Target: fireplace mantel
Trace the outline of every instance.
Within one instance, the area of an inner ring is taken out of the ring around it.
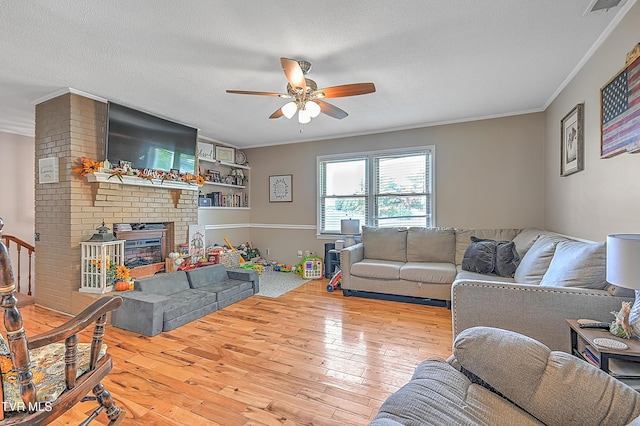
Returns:
[[[186,182],[182,182],[167,180],[162,181],[158,179],[149,180],[134,176],[127,176],[125,175],[121,176],[122,181],[115,175],[109,173],[95,172],[86,175],[87,182],[93,183],[96,182],[121,184],[171,189],[179,189],[195,191],[199,191],[199,186],[195,184],[190,184]]]

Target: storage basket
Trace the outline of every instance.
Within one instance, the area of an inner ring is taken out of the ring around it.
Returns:
[[[228,268],[236,268],[240,266],[240,252],[236,251],[226,251],[220,252],[219,259],[219,263],[223,265]]]

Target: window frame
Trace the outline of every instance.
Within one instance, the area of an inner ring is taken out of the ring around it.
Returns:
[[[334,239],[340,237],[339,233],[324,231],[322,227],[322,221],[323,213],[321,209],[323,198],[322,189],[326,184],[320,180],[323,179],[322,166],[324,162],[337,162],[361,159],[365,159],[365,185],[367,189],[366,198],[366,223],[361,223],[361,226],[370,226],[374,223],[375,205],[375,198],[381,194],[376,193],[375,172],[374,162],[376,157],[388,157],[401,155],[426,154],[430,157],[426,173],[427,181],[425,187],[428,204],[426,215],[431,218],[430,227],[436,227],[435,208],[436,203],[435,184],[435,145],[427,145],[426,146],[410,147],[360,152],[316,156],[317,203],[316,208],[316,236],[321,239]]]

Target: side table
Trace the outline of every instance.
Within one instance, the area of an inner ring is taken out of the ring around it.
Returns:
[[[566,321],[570,328],[571,336],[571,346],[573,355],[583,359],[598,367],[605,372],[630,385],[638,390],[640,386],[640,341],[633,339],[625,339],[619,338],[611,334],[608,330],[588,328],[581,328],[577,320],[573,319],[567,319]],[[627,345],[628,349],[615,349],[599,346],[593,341],[599,338],[604,338],[621,342]],[[596,359],[589,359],[593,355]]]

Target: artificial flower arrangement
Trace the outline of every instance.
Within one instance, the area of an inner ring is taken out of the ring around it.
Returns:
[[[106,167],[105,162],[93,161],[86,157],[83,157],[78,167],[74,168],[72,171],[84,178],[86,175],[106,170],[111,175],[108,179],[115,177],[122,183],[123,181],[123,176],[129,176],[141,178],[152,182],[157,179],[162,183],[167,180],[169,181],[184,182],[188,184],[195,184],[201,187],[205,182],[204,176],[187,173],[182,173],[166,172],[148,169],[136,169],[129,167],[124,168],[118,167],[114,168]]]
[[[116,268],[116,276],[118,280],[115,285],[115,289],[118,291],[133,290],[134,284],[132,278],[130,274],[130,269],[123,265],[118,265]]]
[[[106,258],[106,286],[112,286],[119,291],[133,289],[133,280],[130,274],[130,269],[124,265],[117,265],[112,263],[109,257]],[[100,260],[92,260],[92,266],[95,272],[101,271],[103,265],[102,265]]]

